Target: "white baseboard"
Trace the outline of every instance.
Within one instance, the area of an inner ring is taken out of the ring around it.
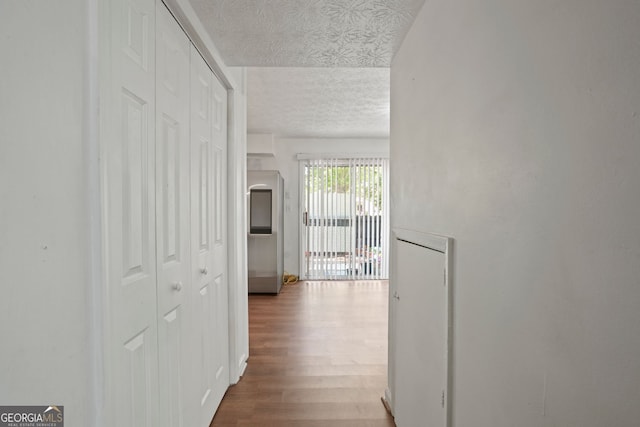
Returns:
[[[391,392],[389,388],[385,389],[384,396],[382,397],[383,403],[388,412],[393,416],[393,403],[391,393]]]

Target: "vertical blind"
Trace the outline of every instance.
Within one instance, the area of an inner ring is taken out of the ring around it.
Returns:
[[[384,158],[364,158],[340,158],[300,159],[302,182],[301,194],[302,218],[302,276],[307,279],[388,279],[389,220],[388,193],[388,160]]]

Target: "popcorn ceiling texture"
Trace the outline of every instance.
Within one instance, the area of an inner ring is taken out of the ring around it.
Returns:
[[[247,80],[248,88],[248,132],[253,133],[271,133],[279,136],[296,137],[347,137],[364,137],[387,138],[389,134],[390,70],[386,68],[297,68],[276,67],[262,68],[248,68]]]
[[[354,138],[362,137],[389,138],[389,68],[394,54],[425,0],[189,0],[228,66],[248,66],[248,131],[256,133],[269,133],[283,137]]]
[[[220,51],[227,65],[236,66],[328,67],[389,67],[393,56],[424,0],[191,0],[191,4]]]

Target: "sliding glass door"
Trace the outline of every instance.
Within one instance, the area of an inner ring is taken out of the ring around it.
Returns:
[[[304,279],[388,279],[388,160],[383,158],[300,159],[301,182],[302,236],[301,272]]]

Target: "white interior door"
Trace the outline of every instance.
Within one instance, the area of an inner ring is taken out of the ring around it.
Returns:
[[[448,346],[448,290],[445,275],[446,258],[444,253],[427,247],[397,239],[395,244],[393,285],[395,289],[391,300],[395,314],[393,347],[395,380],[393,398],[395,422],[398,427],[426,426],[435,427],[445,427],[447,422],[446,394],[447,390]]]
[[[111,36],[109,72],[110,87],[106,90],[108,113],[104,117],[106,127],[103,149],[105,156],[105,205],[107,277],[109,299],[107,357],[105,361],[109,374],[106,380],[110,406],[111,425],[126,427],[158,426],[159,422],[157,373],[158,369],[156,296],[155,193],[155,113],[155,2],[151,0],[120,0],[109,3]]]
[[[212,416],[229,384],[228,353],[228,309],[225,250],[226,246],[226,192],[226,92],[193,46],[191,52],[191,201],[192,231],[192,274],[195,330],[199,333],[194,350],[198,356],[195,365],[198,380],[199,426],[208,426]]]
[[[190,311],[189,298],[191,282],[189,192],[190,143],[189,139],[190,117],[190,43],[187,37],[164,5],[160,1],[157,5],[156,59],[156,169],[157,277],[159,367],[159,384],[161,425],[172,427],[190,426],[195,407],[187,408],[190,370]]]

